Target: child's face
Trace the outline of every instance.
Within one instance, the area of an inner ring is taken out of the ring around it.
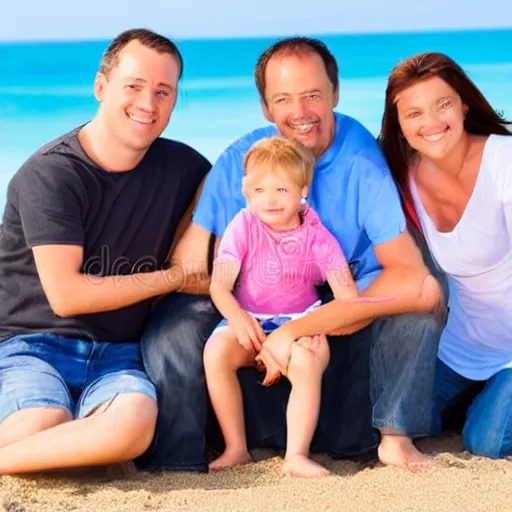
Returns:
[[[281,169],[264,169],[255,167],[249,169],[248,175],[244,182],[244,191],[247,201],[248,208],[265,223],[275,229],[283,230],[290,229],[298,226],[300,222],[299,213],[301,206],[301,199],[307,197],[307,187],[300,187],[289,173]]]

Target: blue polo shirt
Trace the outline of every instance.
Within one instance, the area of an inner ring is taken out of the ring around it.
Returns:
[[[318,214],[322,222],[337,239],[347,258],[360,291],[364,290],[380,272],[382,268],[376,257],[373,246],[392,240],[404,231],[406,224],[398,192],[383,155],[374,137],[361,123],[346,115],[335,113],[336,128],[334,142],[316,163],[307,201]],[[194,213],[193,222],[221,238],[230,220],[247,204],[242,192],[243,158],[250,147],[258,140],[278,134],[276,127],[272,125],[252,132],[237,140],[224,151],[208,174],[200,199]]]

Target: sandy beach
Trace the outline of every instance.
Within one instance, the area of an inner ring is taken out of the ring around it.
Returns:
[[[367,464],[331,460],[323,456],[316,457],[333,472],[333,476],[315,480],[285,478],[280,475],[281,459],[268,451],[253,453],[256,462],[232,470],[211,474],[168,473],[152,474],[137,471],[130,465],[116,466],[77,473],[0,478],[1,512],[72,512],[211,511],[383,511],[451,511],[512,511],[512,460],[495,461],[472,456],[462,451],[460,436],[447,435],[442,438],[421,440],[417,445],[434,459],[434,463],[431,469],[416,473],[383,466],[376,462]]]

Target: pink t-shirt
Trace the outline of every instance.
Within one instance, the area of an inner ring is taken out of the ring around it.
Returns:
[[[315,285],[326,281],[326,275],[329,270],[342,269],[346,266],[346,260],[341,248],[334,236],[322,225],[316,212],[307,206],[303,214],[303,223],[295,229],[283,232],[274,230],[264,223],[255,215],[245,208],[238,213],[227,227],[221,241],[216,262],[237,261],[241,262],[241,270],[235,292],[237,299],[244,310],[256,313],[281,314],[302,312],[318,300]]]

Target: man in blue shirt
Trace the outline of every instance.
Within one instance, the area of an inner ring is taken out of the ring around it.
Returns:
[[[246,203],[242,194],[243,157],[254,142],[277,133],[296,139],[313,152],[318,159],[308,201],[339,242],[348,258],[353,275],[363,295],[396,297],[392,302],[340,305],[333,300],[300,319],[286,323],[269,336],[267,341],[280,351],[302,336],[328,333],[332,359],[324,375],[320,416],[312,449],[325,451],[338,458],[353,458],[373,455],[378,443],[378,456],[383,463],[404,466],[424,462],[425,458],[414,446],[410,438],[429,433],[433,380],[440,324],[431,313],[440,298],[439,288],[424,265],[420,252],[407,231],[399,197],[386,163],[373,136],[356,120],[333,111],[338,101],[338,69],[335,59],[321,41],[305,38],[290,38],[275,44],[260,57],[256,69],[256,81],[264,114],[273,125],[247,134],[226,149],[208,175],[191,224],[184,236],[203,248],[212,233],[219,242],[228,223]],[[143,339],[143,351],[146,368],[158,390],[161,414],[149,464],[155,467],[175,469],[201,469],[205,467],[204,450],[207,401],[201,357],[203,345],[219,317],[208,298],[175,294],[165,299],[156,312]],[[283,448],[285,443],[284,407],[289,389],[286,379],[269,389],[261,387],[252,368],[239,372],[243,390],[248,446]],[[198,251],[191,251],[187,262],[201,258]]]

